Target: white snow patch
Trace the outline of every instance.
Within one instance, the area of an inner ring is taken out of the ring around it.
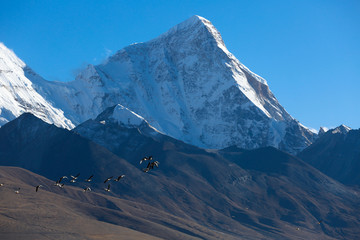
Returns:
[[[145,119],[139,115],[125,107],[119,104],[115,107],[115,108],[111,117],[113,119],[117,121],[118,123],[123,124],[127,126],[137,126],[141,124],[145,121]]]
[[[325,127],[320,127],[319,133],[321,131],[323,131],[325,133],[326,132],[331,128]]]

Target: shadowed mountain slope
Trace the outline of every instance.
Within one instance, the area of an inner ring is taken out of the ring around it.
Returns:
[[[187,221],[194,222],[206,229],[212,229],[229,238],[252,239],[351,239],[360,234],[359,221],[359,203],[358,192],[352,190],[327,177],[301,160],[273,148],[264,148],[251,151],[243,150],[234,147],[221,150],[206,150],[189,145],[159,133],[148,126],[142,124],[130,127],[105,119],[89,120],[75,129],[76,133],[45,124],[30,115],[25,115],[9,123],[0,129],[0,143],[8,142],[8,146],[1,149],[1,164],[5,165],[4,156],[18,156],[7,160],[6,164],[24,166],[28,161],[38,164],[26,166],[54,180],[63,175],[81,173],[85,180],[92,172],[95,176],[92,185],[94,192],[104,192],[104,179],[110,176],[126,175],[122,182],[116,183],[112,181],[110,196],[126,199],[134,203],[144,204],[153,207],[145,210],[149,215],[158,216],[157,211],[167,212]],[[146,173],[142,172],[139,161],[142,157],[151,155],[160,162],[159,168]],[[187,235],[208,239],[217,237],[210,231],[198,231],[194,229],[182,229]],[[164,219],[160,224],[177,231],[180,229]],[[21,133],[27,130],[30,139],[33,133],[33,139],[29,142]],[[79,181],[76,186],[83,186],[83,182]],[[65,189],[71,183],[65,182]],[[319,220],[323,220],[321,224],[317,224]]]
[[[81,188],[69,186],[63,189],[53,186],[53,181],[21,168],[13,167],[0,167],[0,182],[4,184],[0,189],[0,239],[7,239],[85,239],[89,240],[102,239],[155,239],[232,239],[232,237],[224,234],[214,232],[188,220],[185,220],[143,204],[112,197],[101,193],[89,192],[84,193]],[[34,192],[37,184],[43,184],[38,192]],[[20,188],[20,194],[15,194],[14,190]]]
[[[298,155],[299,157],[327,175],[347,185],[360,187],[360,130],[350,130],[340,125],[339,127],[332,129],[321,135],[319,139],[310,146],[304,150]]]

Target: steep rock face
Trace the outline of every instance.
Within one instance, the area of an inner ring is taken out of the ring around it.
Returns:
[[[63,109],[67,117],[77,124],[96,116],[108,107],[119,103],[142,116],[154,127],[165,134],[197,146],[209,148],[221,148],[233,145],[249,149],[265,146],[274,146],[292,153],[300,151],[313,141],[314,134],[300,124],[287,113],[271,92],[265,80],[253,73],[238,61],[226,48],[220,34],[208,20],[198,16],[194,16],[184,22],[179,24],[157,38],[148,42],[131,45],[119,51],[108,59],[105,63],[97,66],[89,65],[72,83],[39,83],[38,88],[44,95],[51,96],[57,107]]]
[[[74,127],[71,121],[64,117],[63,111],[53,107],[51,103],[48,101],[34,89],[33,82],[25,75],[28,74],[35,76],[37,75],[21,61],[12,51],[7,48],[4,44],[0,43],[0,126],[16,118],[25,112],[29,112],[49,123],[52,123],[60,127],[67,128],[69,129]]]

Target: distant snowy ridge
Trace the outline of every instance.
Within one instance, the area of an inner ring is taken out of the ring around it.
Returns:
[[[52,106],[52,104],[48,101],[34,89],[33,84],[25,75],[25,71],[31,71],[22,60],[21,60],[10,50],[2,43],[0,43],[0,126],[14,119],[22,114],[22,113],[27,112],[31,113],[43,120],[49,123],[52,123],[59,127],[70,129],[74,127],[71,121],[65,117],[63,111]]]
[[[339,133],[344,134],[348,133],[351,129],[351,128],[343,124],[333,129],[329,129],[329,133],[330,132],[333,134]]]

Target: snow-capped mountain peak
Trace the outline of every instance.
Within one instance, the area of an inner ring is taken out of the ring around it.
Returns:
[[[130,126],[137,126],[141,124],[145,121],[144,118],[125,107],[119,104],[114,108],[112,119],[113,119],[119,123]]]
[[[339,133],[344,134],[348,133],[351,129],[351,128],[343,124],[333,129],[328,130],[333,134]]]
[[[320,127],[319,131],[318,132],[319,137],[320,136],[327,132],[329,129],[326,127]]]
[[[30,71],[30,70],[23,61],[18,58],[13,51],[9,49],[2,43],[0,43],[0,126],[14,119],[22,114],[22,113],[27,112],[31,113],[49,123],[53,123],[57,126],[70,129],[74,127],[71,121],[64,117],[63,111],[52,106],[52,104],[36,91],[31,80],[26,75],[25,71]]]
[[[141,116],[137,114],[129,109],[119,104],[116,105],[108,108],[96,117],[95,121],[104,124],[110,123],[114,124],[115,123],[122,126],[122,127],[133,128],[141,128],[144,126],[150,127],[151,128],[155,131],[161,133],[157,129],[152,126]]]
[[[195,38],[199,40],[213,41],[214,39],[218,46],[226,52],[229,52],[226,48],[220,33],[216,29],[209,20],[197,15],[195,15],[177,25],[158,37],[159,38],[167,38],[172,37],[178,35],[182,35],[188,39]]]
[[[200,147],[211,148],[222,148],[233,145],[249,149],[269,145],[294,153],[300,151],[311,143],[315,135],[290,116],[273,95],[264,79],[253,73],[236,59],[227,49],[219,32],[208,20],[199,16],[195,16],[173,27],[163,34],[150,41],[131,45],[120,50],[110,57],[102,64],[94,66],[90,65],[72,82],[63,83],[37,82],[36,87],[43,95],[57,107],[64,110],[66,116],[77,124],[92,119],[109,107],[121,104],[124,110],[129,109],[145,119],[152,126],[169,136]]]

